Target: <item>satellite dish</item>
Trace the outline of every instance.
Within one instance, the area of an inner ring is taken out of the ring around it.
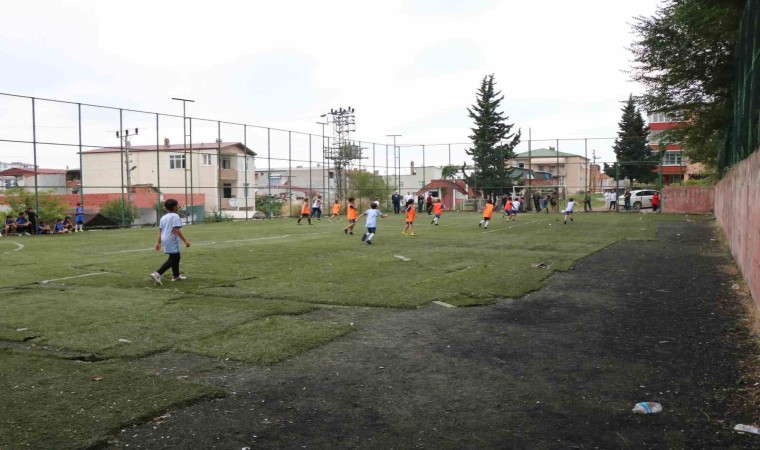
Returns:
[[[23,178],[19,178],[17,181],[17,185],[21,187],[24,187],[26,184],[25,180]]]
[[[232,207],[237,207],[238,205],[238,199],[234,197],[228,199],[229,201],[229,205]]]

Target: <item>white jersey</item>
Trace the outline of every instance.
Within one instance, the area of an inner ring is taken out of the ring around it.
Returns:
[[[574,201],[569,201],[567,204],[565,209],[564,212],[568,212],[572,214],[575,203]]]

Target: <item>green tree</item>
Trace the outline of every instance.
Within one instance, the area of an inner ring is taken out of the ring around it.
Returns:
[[[632,185],[633,179],[643,183],[652,181],[657,177],[653,169],[657,166],[653,165],[659,158],[658,154],[652,152],[648,144],[648,129],[640,111],[637,108],[633,96],[630,96],[626,104],[622,109],[623,114],[620,122],[618,134],[613,147],[617,161],[611,165],[605,165],[605,172],[608,176],[615,177],[618,164],[620,170],[617,172],[622,179],[629,179]],[[639,162],[642,164],[619,164],[628,162]],[[645,163],[652,162],[652,164]]]
[[[511,134],[513,124],[506,124],[507,117],[499,110],[501,102],[504,98],[500,91],[495,90],[494,75],[484,76],[476,95],[476,102],[468,111],[468,115],[475,121],[475,126],[471,129],[473,133],[470,137],[474,145],[465,152],[472,157],[474,165],[473,170],[465,174],[466,181],[487,196],[494,196],[511,188],[513,181],[510,170],[505,167],[505,162],[515,156],[514,149],[520,142],[520,131]]]
[[[442,173],[441,177],[445,179],[454,179],[461,170],[462,172],[462,167],[454,165],[447,165],[442,167]]]
[[[3,190],[3,195],[8,206],[15,215],[23,211],[27,208],[35,208],[38,203],[40,208],[37,212],[40,220],[47,222],[53,222],[57,218],[63,218],[67,213],[66,208],[63,204],[61,198],[53,193],[53,190],[39,191],[37,201],[33,192],[20,187]]]
[[[660,136],[661,141],[682,143],[687,156],[694,162],[700,162],[709,167],[715,167],[722,131],[730,125],[731,115],[728,105],[733,81],[733,65],[740,21],[747,0],[666,0],[654,16],[636,18],[632,28],[637,37],[630,49],[634,55],[631,77],[646,87],[645,95],[641,98],[643,106],[649,111],[662,112],[685,121],[685,126],[669,130]]]
[[[117,224],[121,224],[124,226],[131,226],[134,222],[138,214],[137,208],[131,203],[127,203],[123,204],[121,200],[117,199],[104,203],[98,212],[102,215]]]
[[[385,201],[390,197],[390,191],[383,177],[361,170],[352,170],[347,173],[348,177],[348,187],[349,195],[359,198],[372,198],[379,197]]]

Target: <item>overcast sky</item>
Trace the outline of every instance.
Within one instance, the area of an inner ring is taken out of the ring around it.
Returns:
[[[472,124],[465,109],[475,101],[475,92],[484,75],[493,74],[504,96],[503,111],[523,136],[525,151],[529,127],[534,139],[615,137],[622,100],[642,89],[627,76],[631,56],[627,49],[633,39],[630,24],[636,15],[652,15],[660,1],[562,0],[531,1],[483,0],[287,1],[213,1],[135,0],[128,2],[61,0],[57,1],[3,0],[0,21],[0,92],[182,115],[182,106],[171,97],[191,98],[187,115],[321,134],[320,115],[332,108],[351,106],[356,109],[357,140],[390,143],[387,134],[401,134],[401,144],[467,143]],[[27,138],[29,116],[27,103],[0,95],[0,139]],[[71,139],[73,108],[39,106],[41,133],[49,139]],[[88,144],[119,145],[108,133],[119,126],[113,115],[101,125],[89,125],[87,136],[103,135]],[[0,143],[0,162],[26,157],[25,151]],[[605,160],[612,159],[611,141],[591,141],[589,147]],[[427,148],[428,163],[445,163],[449,156],[439,147]],[[57,167],[77,163],[51,154],[40,166]],[[152,127],[151,119],[142,116],[123,126]],[[157,138],[143,132],[132,144],[154,144]],[[583,144],[562,143],[559,150],[583,152]],[[454,159],[461,163],[461,151],[455,147]],[[261,155],[260,141],[250,145]],[[549,143],[535,142],[533,148],[547,147]],[[231,133],[224,140],[241,139]]]

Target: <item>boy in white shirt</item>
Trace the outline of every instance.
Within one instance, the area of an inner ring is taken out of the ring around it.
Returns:
[[[151,278],[155,284],[162,285],[161,276],[165,272],[170,268],[172,269],[172,281],[181,281],[187,279],[179,272],[180,254],[180,239],[188,248],[190,244],[181,231],[182,221],[177,212],[179,208],[177,199],[168,199],[164,204],[165,209],[169,212],[160,219],[158,238],[154,249],[159,252],[163,246],[164,253],[168,255],[168,259],[157,271],[150,274]]]
[[[562,223],[566,224],[567,222],[568,217],[569,217],[571,222],[574,221],[572,216],[573,214],[573,210],[575,203],[573,198],[569,198],[569,200],[567,204],[565,209],[563,210],[564,222]]]
[[[370,209],[361,214],[359,217],[366,216],[366,224],[367,232],[363,234],[362,241],[368,244],[372,244],[372,239],[376,232],[377,223],[378,217],[384,218],[388,216],[377,209],[378,205],[374,202],[373,202]]]

